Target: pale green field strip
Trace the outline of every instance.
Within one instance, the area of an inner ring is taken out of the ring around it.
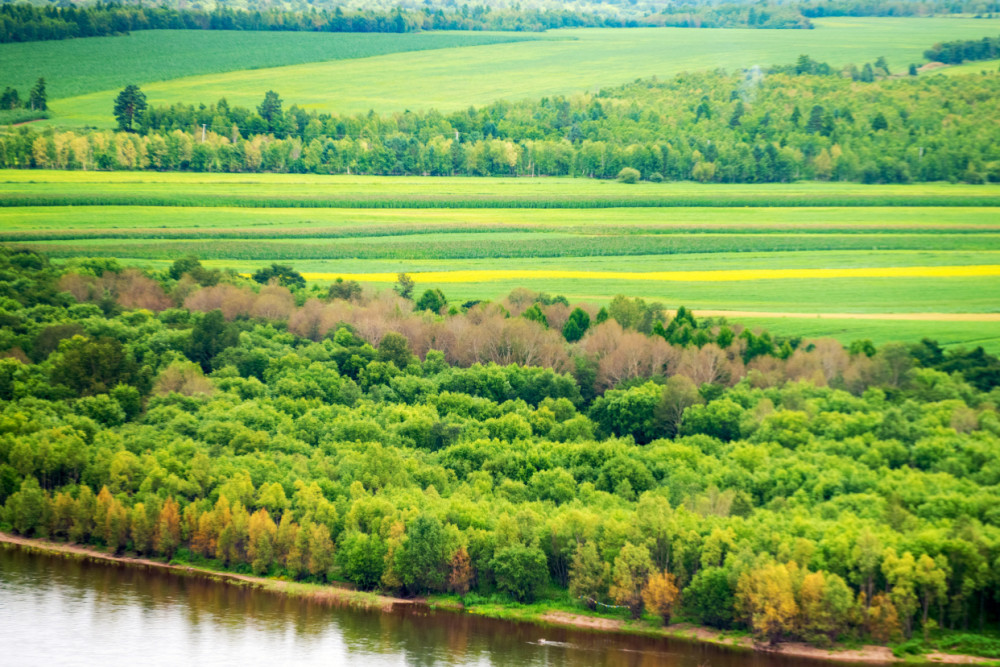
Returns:
[[[988,61],[973,61],[938,69],[930,70],[927,74],[941,74],[949,76],[961,76],[985,73],[991,75],[997,75],[1000,68],[1000,60],[990,60]]]
[[[433,49],[452,49],[470,46],[553,38],[539,34],[504,32],[442,32],[398,34],[376,33],[247,32],[235,31],[166,30],[162,31],[137,31],[123,36],[0,44],[0,60],[4,72],[3,83],[26,93],[39,77],[46,77],[50,100],[124,87],[128,83],[142,84],[198,75],[223,73],[238,70],[256,70],[308,63],[335,61]]]
[[[265,90],[278,90],[284,99],[309,109],[346,113],[427,109],[450,111],[503,99],[520,99],[595,90],[648,76],[668,77],[686,71],[702,71],[715,68],[732,69],[794,62],[801,53],[837,65],[870,62],[884,55],[894,70],[903,72],[910,63],[923,63],[923,51],[938,41],[996,36],[1000,21],[947,18],[842,18],[815,20],[816,30],[696,29],[671,28],[558,30],[548,33],[569,39],[395,54],[327,63],[322,62],[188,77],[143,86],[151,104],[216,102],[223,94],[230,103],[249,107],[258,104]],[[107,90],[56,101],[51,105],[60,124],[112,125],[110,110],[116,90],[111,86]]]
[[[975,185],[938,183],[911,185],[867,185],[852,183],[737,184],[706,184],[687,182],[627,185],[618,182],[568,178],[464,178],[329,176],[285,174],[205,174],[137,172],[67,172],[32,170],[0,170],[0,207],[52,206],[208,206],[269,208],[593,208],[709,206],[714,207],[745,206],[766,207],[779,206],[957,206],[1000,207],[1000,184]]]
[[[535,231],[550,230],[599,233],[634,234],[711,232],[721,231],[767,233],[805,232],[810,233],[978,233],[1000,229],[1000,208],[986,207],[726,207],[575,209],[254,209],[231,207],[57,206],[0,208],[0,239],[55,238],[86,238],[107,234],[109,238],[136,236],[160,238],[192,238],[212,234],[220,238],[237,236],[260,237],[272,234],[326,237],[420,234],[430,231]]]

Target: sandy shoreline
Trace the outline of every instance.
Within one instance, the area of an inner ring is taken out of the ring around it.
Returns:
[[[201,576],[221,581],[255,586],[269,591],[304,597],[328,603],[390,610],[397,605],[427,605],[427,600],[398,598],[357,591],[342,585],[311,585],[173,564],[142,558],[112,555],[93,548],[35,538],[27,538],[0,532],[0,543],[16,545],[25,549],[72,557],[83,557],[129,566],[151,567],[180,574]],[[623,620],[588,616],[558,611],[551,611],[536,619],[542,623],[593,631],[674,638],[790,657],[863,664],[887,664],[905,661],[894,656],[888,647],[868,645],[859,649],[835,650],[820,649],[801,642],[786,642],[773,647],[757,645],[748,637],[730,637],[719,631],[687,624],[676,624],[663,628],[627,626]],[[981,657],[938,653],[930,653],[925,656],[927,663],[950,664],[982,664],[996,662]]]

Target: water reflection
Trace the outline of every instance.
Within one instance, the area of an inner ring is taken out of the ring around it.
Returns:
[[[797,667],[817,663],[748,654],[683,642],[618,636],[490,620],[473,616],[403,606],[390,613],[346,609],[196,577],[170,574],[151,568],[134,568],[27,553],[14,547],[0,548],[0,664],[32,665],[93,664],[111,665],[128,664],[172,665],[198,663],[216,665],[404,665],[423,667],[482,665],[632,667],[762,667],[766,665]]]

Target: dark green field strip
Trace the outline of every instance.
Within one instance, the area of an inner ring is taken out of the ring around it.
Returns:
[[[16,188],[0,185],[0,207],[52,206],[146,206],[276,208],[369,208],[373,209],[486,208],[557,208],[562,209],[658,207],[999,207],[1000,195],[992,194],[854,194],[850,195],[811,193],[780,195],[719,192],[715,194],[661,193],[623,197],[619,195],[465,195],[345,195],[329,196],[304,194],[301,187],[298,194],[252,193],[253,188],[226,188],[249,190],[245,194],[198,192],[180,193],[175,185],[165,189],[170,192],[152,192],[136,187],[134,192],[114,191],[86,188],[79,192],[29,192],[20,182]],[[78,187],[66,185],[65,190]]]
[[[682,225],[544,225],[459,223],[443,225],[402,224],[372,225],[356,224],[334,227],[273,228],[268,226],[236,229],[212,228],[173,228],[39,230],[9,231],[0,230],[0,242],[36,242],[89,240],[192,240],[215,239],[251,239],[255,240],[369,238],[418,236],[430,234],[545,234],[549,233],[607,237],[621,236],[738,235],[803,237],[810,236],[895,236],[908,237],[931,236],[938,238],[953,236],[971,236],[986,238],[1000,234],[1000,228],[980,225],[960,226],[911,227],[829,226],[810,225],[794,228],[790,225],[729,227]]]
[[[426,259],[431,260],[509,258],[626,256],[735,252],[846,251],[1000,251],[1000,234],[876,235],[761,235],[717,234],[638,236],[568,236],[560,234],[557,239],[543,235],[512,238],[483,236],[475,239],[444,240],[415,237],[361,241],[354,239],[343,241],[308,238],[297,240],[255,239],[252,244],[230,240],[127,240],[82,242],[38,242],[22,244],[60,258],[79,256],[116,256],[146,259],[165,259],[193,253],[203,259],[257,260],[262,259],[302,260],[315,259]]]

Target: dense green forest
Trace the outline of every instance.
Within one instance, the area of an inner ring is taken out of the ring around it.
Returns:
[[[803,56],[794,65],[733,73],[684,74],[666,81],[644,80],[592,94],[517,102],[503,101],[446,115],[435,111],[345,116],[308,112],[294,105],[287,108],[278,94],[269,90],[256,110],[231,106],[224,100],[209,106],[175,105],[144,110],[145,101],[118,120],[122,129],[133,127],[136,133],[35,131],[27,128],[0,136],[0,166],[20,168],[180,170],[242,172],[287,172],[332,174],[616,177],[625,169],[637,169],[640,179],[716,182],[785,182],[804,179],[876,182],[942,181],[1000,181],[1000,144],[994,119],[1000,115],[1000,75],[889,77],[886,60],[838,69]]]
[[[308,284],[290,267],[272,266],[247,279],[206,269],[190,257],[155,275],[121,267],[113,260],[74,259],[61,268],[30,252],[0,248],[0,502],[5,529],[245,571],[319,581],[342,579],[361,587],[409,595],[451,591],[472,605],[487,601],[575,600],[581,606],[623,604],[635,615],[683,618],[714,627],[747,629],[764,642],[800,638],[819,644],[858,637],[889,643],[923,635],[981,654],[997,655],[989,636],[942,632],[996,627],[1000,586],[1000,360],[976,350],[943,351],[930,341],[907,346],[772,339],[720,321],[697,321],[684,309],[669,317],[658,305],[621,297],[600,310],[520,289],[499,303],[456,303],[401,276],[395,292],[372,293],[340,280],[325,290]]]

